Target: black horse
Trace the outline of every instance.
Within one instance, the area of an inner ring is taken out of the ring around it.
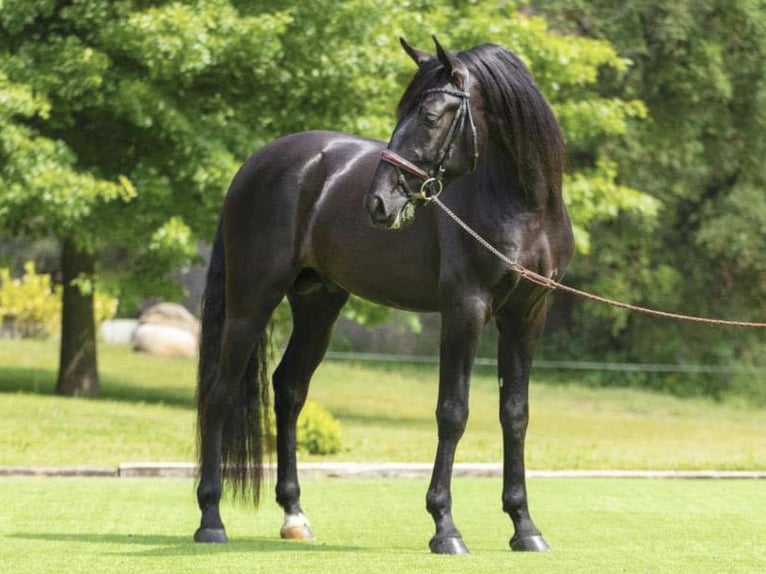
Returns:
[[[439,440],[426,505],[437,527],[429,548],[436,553],[468,552],[451,516],[451,476],[456,447],[466,425],[471,370],[480,334],[493,316],[499,331],[498,368],[501,422],[504,452],[503,509],[510,515],[515,531],[510,543],[512,550],[545,551],[548,547],[529,515],[525,483],[524,444],[528,418],[528,381],[533,355],[546,318],[546,289],[528,282],[485,249],[433,205],[424,206],[443,189],[440,200],[507,257],[547,277],[559,277],[570,258],[574,239],[560,190],[565,156],[562,134],[550,108],[523,63],[509,51],[494,45],[481,45],[465,52],[447,53],[436,40],[436,58],[401,42],[419,68],[398,105],[398,123],[389,144],[338,133],[318,131],[290,135],[272,142],[247,161],[233,179],[226,198],[210,264],[204,298],[198,396],[200,478],[197,492],[202,518],[194,539],[202,543],[227,541],[219,510],[223,480],[229,480],[240,495],[250,491],[257,504],[262,471],[262,453],[267,443],[268,387],[266,367],[267,325],[274,309],[286,295],[292,309],[293,331],[272,379],[276,418],[277,480],[275,497],[285,512],[282,537],[311,539],[313,535],[301,508],[296,459],[296,420],[306,398],[310,380],[326,351],[333,325],[350,292],[385,305],[424,312],[440,312],[442,321],[437,419]]]

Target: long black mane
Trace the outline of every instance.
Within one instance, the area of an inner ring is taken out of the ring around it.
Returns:
[[[484,44],[465,51],[457,52],[456,56],[467,66],[473,80],[481,86],[486,105],[490,145],[500,146],[502,155],[511,156],[516,168],[517,178],[529,207],[543,205],[548,199],[560,197],[566,155],[563,136],[550,106],[540,91],[526,65],[515,55],[503,47],[492,44]],[[398,104],[397,113],[399,120],[416,106],[423,92],[446,81],[444,69],[437,59],[433,59],[425,64],[414,77]]]

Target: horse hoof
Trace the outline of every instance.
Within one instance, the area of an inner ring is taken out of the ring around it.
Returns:
[[[469,552],[461,537],[451,537],[441,538],[433,537],[429,543],[429,547],[432,553],[437,554],[459,555],[460,554],[469,554]]]
[[[295,515],[286,515],[284,523],[280,531],[280,538],[288,540],[294,540],[313,541],[314,537],[307,518],[302,514],[297,514]]]
[[[280,531],[280,538],[287,540],[294,540],[313,541],[314,539],[313,533],[309,526],[305,525],[306,526],[298,526],[286,528],[284,526]]]
[[[194,541],[201,543],[226,543],[228,540],[224,529],[204,528],[200,527],[194,534]]]
[[[532,535],[530,536],[518,537],[514,536],[510,542],[510,546],[513,551],[542,552],[546,552],[550,550],[550,547],[541,535]]]

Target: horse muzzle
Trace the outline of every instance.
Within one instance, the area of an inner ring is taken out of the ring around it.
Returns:
[[[373,225],[383,229],[398,229],[410,223],[414,217],[414,205],[400,179],[398,170],[392,166],[382,162],[378,167],[369,190],[364,200],[365,208]]]
[[[404,194],[395,190],[388,198],[376,193],[371,193],[366,196],[365,201],[365,207],[370,218],[371,223],[378,228],[393,230],[400,229],[413,221],[415,206],[407,198]]]

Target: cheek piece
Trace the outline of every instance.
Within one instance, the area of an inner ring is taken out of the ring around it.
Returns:
[[[468,77],[465,83],[466,90],[459,90],[452,88],[436,88],[425,91],[424,95],[432,93],[444,93],[459,98],[460,103],[453,117],[449,128],[437,152],[433,162],[433,168],[429,173],[390,149],[381,150],[380,159],[396,167],[399,173],[399,184],[408,199],[421,201],[426,203],[440,194],[443,188],[443,178],[446,171],[446,164],[452,156],[459,134],[464,130],[466,125],[470,131],[472,150],[472,158],[471,171],[475,170],[478,160],[477,133],[470,106],[470,96],[468,90]],[[423,182],[418,191],[413,190],[406,180],[405,173],[417,178]]]

